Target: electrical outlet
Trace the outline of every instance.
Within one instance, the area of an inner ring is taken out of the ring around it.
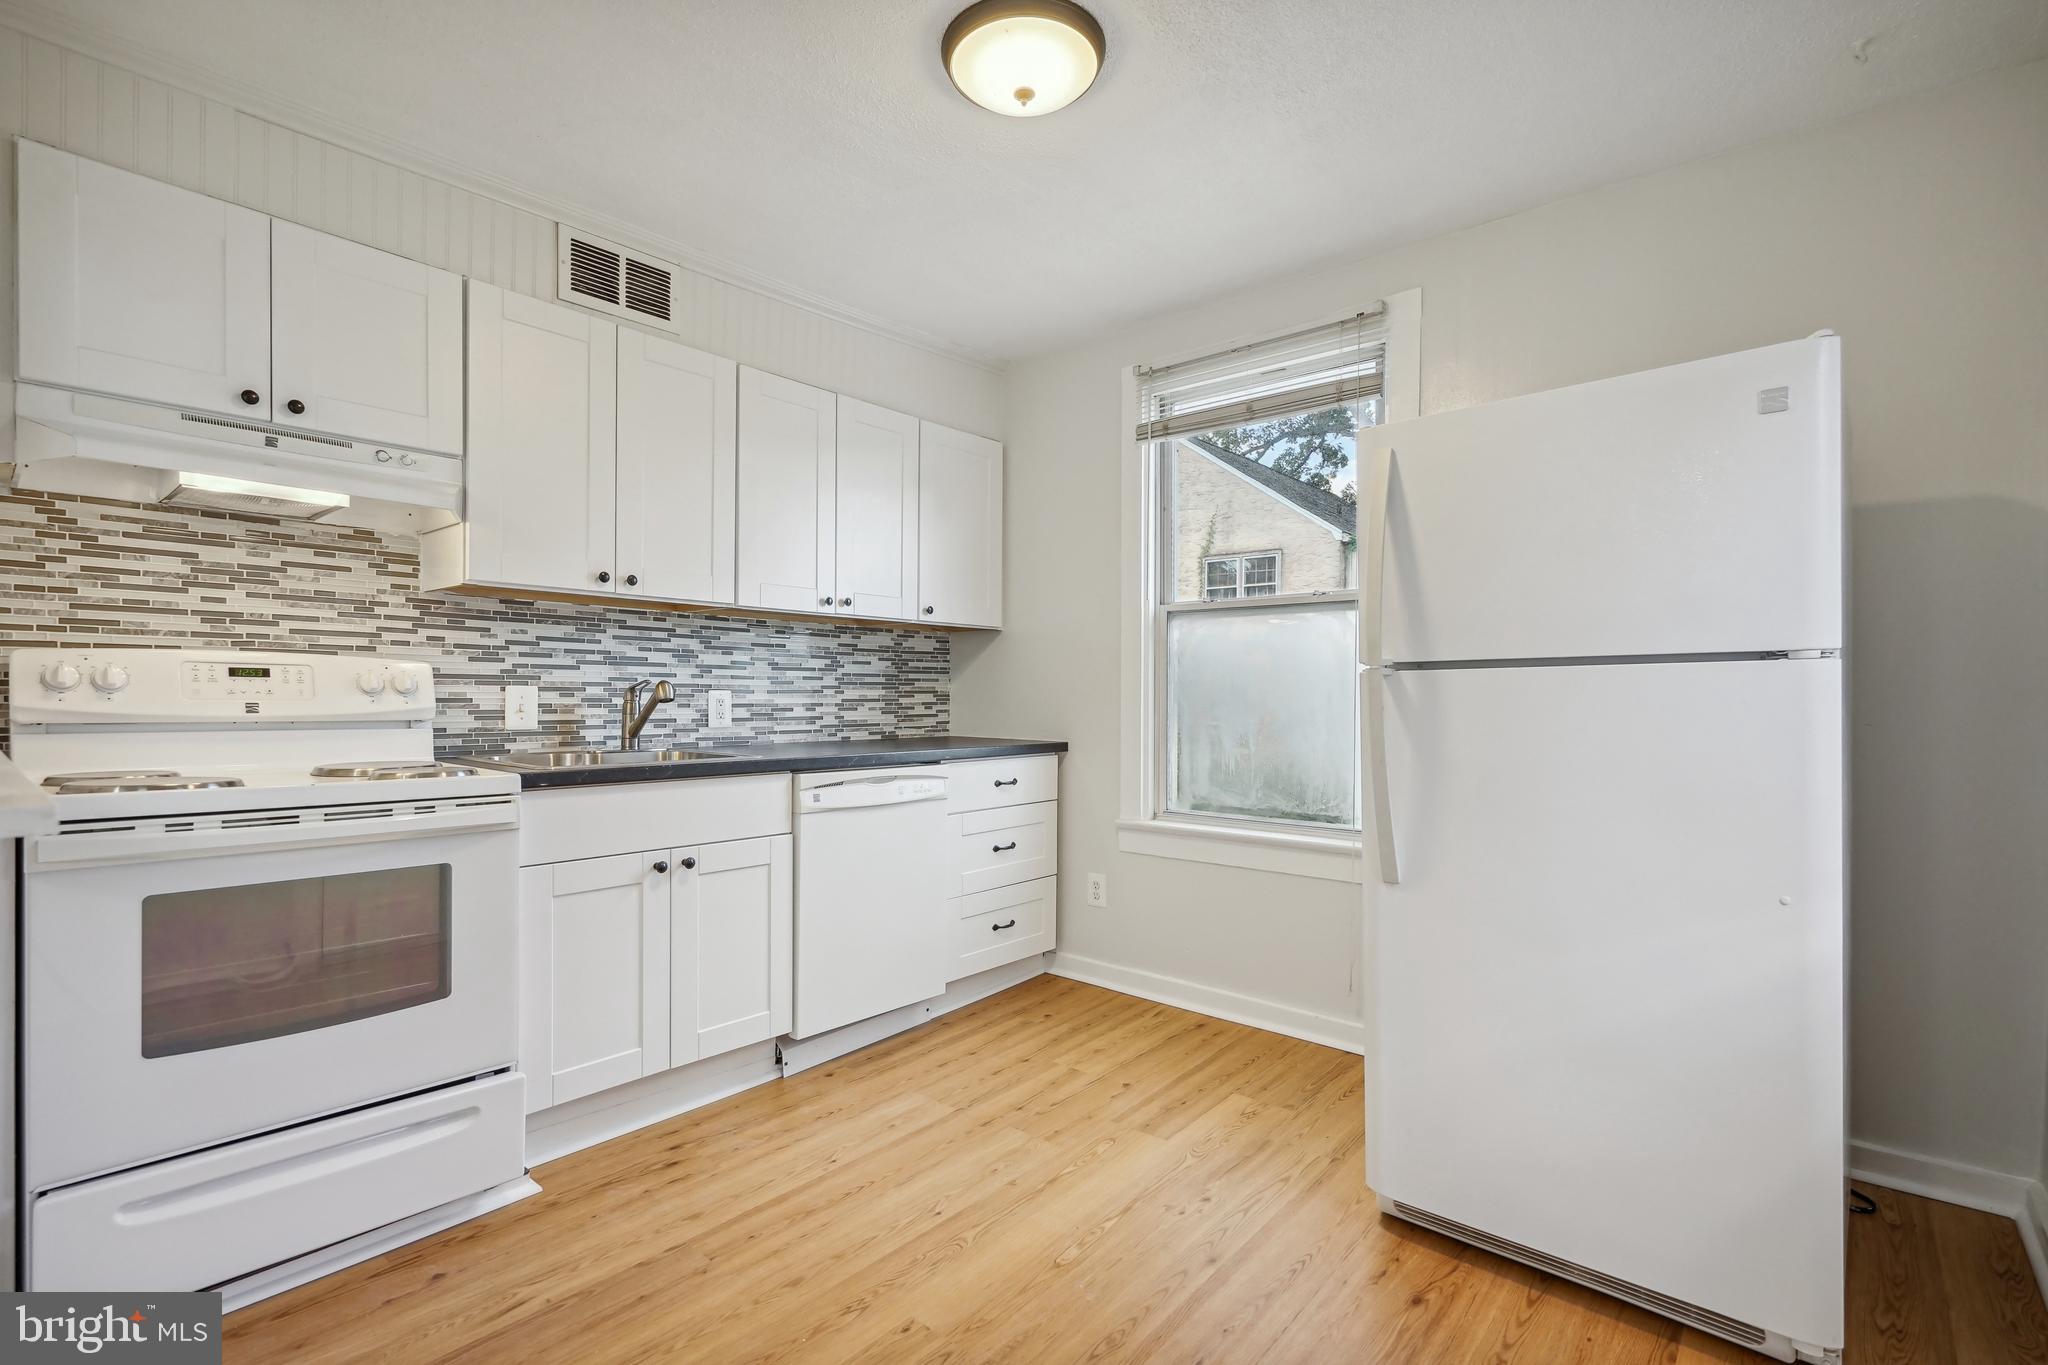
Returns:
[[[538,685],[508,685],[504,691],[504,728],[508,730],[530,730],[538,728],[538,712],[539,690]]]
[[[1106,874],[1090,872],[1087,876],[1087,901],[1090,906],[1106,908],[1108,904]]]
[[[708,713],[707,726],[713,729],[722,729],[729,728],[733,725],[732,692],[728,690],[714,690],[709,692]]]

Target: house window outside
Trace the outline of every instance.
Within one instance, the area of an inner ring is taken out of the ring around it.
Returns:
[[[1237,556],[1211,556],[1204,561],[1204,600],[1214,601],[1243,597],[1278,595],[1280,589],[1280,553],[1274,552]]]
[[[1149,462],[1156,563],[1148,673],[1153,683],[1152,810],[1159,817],[1253,827],[1350,833],[1360,824],[1357,700],[1358,433],[1382,420],[1383,337],[1363,318],[1138,375],[1141,448]],[[1207,412],[1236,420],[1202,421]]]

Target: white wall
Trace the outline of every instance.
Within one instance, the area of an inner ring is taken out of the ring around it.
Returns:
[[[1118,744],[1120,368],[1311,318],[1416,285],[1423,290],[1422,410],[1435,411],[1834,329],[1845,337],[1853,542],[1853,1129],[1860,1139],[2031,1177],[2044,1161],[2044,1077],[2048,1077],[2048,151],[2048,64],[2036,63],[1787,137],[1209,304],[1012,368],[1009,389],[1007,630],[956,649],[955,727],[1069,737],[1063,789],[1061,952],[1173,978],[1265,1017],[1357,1019],[1360,899],[1357,887],[1117,853]],[[1084,905],[1084,872],[1110,874],[1111,908]]]
[[[14,135],[17,134],[542,299],[555,298],[556,220],[235,109],[228,104],[0,25],[0,239],[0,375],[13,376]],[[676,282],[675,309],[687,344],[777,373],[966,430],[1001,438],[1004,388],[996,371],[693,272],[681,271]],[[0,459],[12,448],[12,386],[0,382]],[[522,187],[544,200],[549,186]]]

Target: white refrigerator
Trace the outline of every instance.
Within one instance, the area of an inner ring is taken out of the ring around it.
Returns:
[[[1845,1050],[1844,537],[1839,340],[1828,335],[1404,422],[1372,432],[1362,500],[1369,523],[1362,649],[1367,784],[1368,1181],[1385,1210],[1784,1359],[1831,1360],[1844,1339]]]

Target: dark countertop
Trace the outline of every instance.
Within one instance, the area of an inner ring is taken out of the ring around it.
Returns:
[[[516,769],[501,761],[504,756],[448,755],[451,760],[520,772],[523,790],[652,781],[667,781],[770,772],[810,772],[1067,752],[1068,742],[948,735],[894,739],[734,743],[708,741],[702,746],[732,755],[728,757],[685,760],[671,763],[638,763],[531,771]]]

